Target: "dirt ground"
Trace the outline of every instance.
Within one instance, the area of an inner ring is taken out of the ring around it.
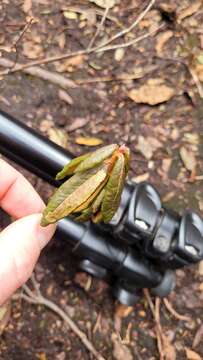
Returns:
[[[144,10],[149,2],[138,0],[112,1],[113,6],[107,12],[103,26],[99,25],[105,10],[104,1],[26,0],[1,0],[0,5],[0,108],[62,145],[76,155],[96,147],[80,145],[78,137],[95,137],[105,144],[114,142],[125,143],[130,147],[132,156],[129,176],[136,181],[147,180],[157,186],[167,207],[174,209],[182,213],[187,207],[203,214],[203,86],[203,5],[201,1],[157,1],[132,31],[117,39],[109,45],[121,44],[116,49],[79,55],[40,66],[73,81],[65,88],[54,83],[51,75],[48,81],[20,71],[5,75],[1,74],[7,68],[1,63],[2,58],[23,64],[57,55],[86,49],[98,28],[98,33],[93,46],[104,43],[113,35],[129,27]],[[36,279],[40,284],[42,293],[62,307],[85,333],[105,359],[145,360],[161,358],[158,351],[154,319],[144,295],[133,309],[120,308],[113,297],[108,285],[85,274],[77,272],[77,265],[70,253],[67,243],[56,239],[44,251],[36,267]],[[72,331],[68,329],[59,317],[42,306],[31,305],[21,300],[13,300],[10,319],[0,339],[0,360],[75,360],[79,359],[90,360],[94,358],[86,349]],[[202,265],[177,271],[177,287],[168,299],[177,312],[190,318],[186,322],[173,316],[162,302],[160,311],[162,328],[170,344],[164,351],[164,358],[170,360],[177,359],[203,359],[203,344],[201,340],[203,332],[203,274]],[[20,169],[32,183],[46,202],[52,191],[51,186],[24,170]],[[146,38],[126,48],[121,45],[146,33],[151,33]],[[0,213],[0,228],[5,227],[9,220],[5,214]]]

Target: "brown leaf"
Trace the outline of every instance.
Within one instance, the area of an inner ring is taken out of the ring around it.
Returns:
[[[35,43],[31,41],[24,41],[23,44],[23,53],[27,58],[32,59],[37,59],[43,55],[43,49],[41,45],[37,43]]]
[[[78,55],[76,56],[75,56],[60,62],[57,62],[55,65],[57,71],[60,72],[71,72],[76,68],[80,67],[82,65],[85,58],[84,55]]]
[[[173,32],[170,30],[163,32],[159,35],[157,37],[156,48],[155,46],[156,50],[158,56],[162,56],[163,54],[163,48],[169,39],[173,36]]]
[[[163,146],[161,142],[154,137],[145,137],[140,135],[138,138],[138,142],[137,149],[143,154],[146,159],[151,159],[155,151],[162,147]]]
[[[99,145],[103,143],[103,140],[100,139],[95,137],[84,137],[80,136],[76,138],[75,142],[80,145],[93,146]]]
[[[32,7],[32,0],[24,0],[23,5],[22,3],[22,8],[23,12],[27,14],[28,13],[29,13]]]
[[[1,336],[10,319],[11,311],[11,303],[12,302],[8,301],[1,306],[0,307],[0,334]]]
[[[119,303],[116,308],[115,312],[115,316],[120,318],[124,318],[128,317],[129,314],[134,311],[134,307],[132,306],[122,305],[124,304]]]
[[[199,10],[199,9],[202,5],[202,1],[200,0],[201,1],[197,0],[199,1],[191,2],[191,3],[188,7],[184,8],[179,14],[177,18],[178,22],[180,22],[187,17],[191,16]]]
[[[67,91],[62,90],[61,88],[58,92],[58,95],[60,99],[61,100],[69,104],[69,105],[73,105],[73,100],[71,96],[67,93]]]
[[[189,149],[185,148],[187,147],[182,146],[180,149],[180,156],[186,169],[192,172],[195,170],[197,163],[194,153]]]
[[[91,120],[88,118],[83,118],[77,117],[79,118],[76,118],[72,120],[72,124],[67,127],[67,131],[70,132],[75,131],[75,130],[83,127]]]
[[[199,354],[192,350],[186,347],[185,349],[186,355],[187,360],[201,360],[202,358]]]
[[[148,172],[140,175],[134,176],[136,177],[131,178],[131,180],[137,183],[144,182],[142,181],[147,181],[149,178],[149,174]]]
[[[121,340],[119,339],[115,333],[113,333],[111,337],[112,338],[113,346],[113,356],[114,356],[116,360],[133,360],[133,357],[129,349],[126,345],[122,344]]]
[[[89,0],[89,1],[94,3],[98,6],[104,8],[108,8],[106,7],[112,8],[117,2],[117,0]]]
[[[163,343],[163,347],[164,359],[167,360],[176,360],[176,352],[175,347],[171,342],[168,337],[164,334],[162,336]]]
[[[165,102],[172,98],[175,94],[174,90],[170,87],[164,84],[150,84],[148,81],[148,84],[144,85],[137,89],[133,89],[128,92],[128,96],[134,101],[137,103],[145,103],[150,105],[154,105]]]
[[[49,139],[60,146],[64,147],[65,148],[67,147],[67,143],[68,137],[66,132],[60,129],[55,128],[51,128],[47,131]]]

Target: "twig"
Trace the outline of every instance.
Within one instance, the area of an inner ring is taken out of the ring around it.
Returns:
[[[149,32],[139,37],[132,40],[127,43],[122,44],[113,46],[108,46],[111,42],[120,37],[131,31],[143,18],[153,5],[155,1],[156,0],[151,0],[149,4],[145,10],[138,17],[131,25],[131,26],[117,33],[109,39],[104,43],[97,46],[93,47],[90,49],[86,49],[77,51],[70,53],[66,53],[62,55],[58,55],[42,59],[29,62],[29,63],[17,66],[13,69],[9,69],[3,72],[0,72],[0,76],[6,75],[17,71],[21,71],[25,69],[39,65],[45,64],[57,61],[62,60],[79,55],[90,54],[94,52],[108,51],[114,49],[121,47],[125,47],[130,46],[150,36],[163,27],[163,25],[159,27],[154,31]]]
[[[101,19],[101,22],[100,22],[96,31],[94,35],[90,41],[90,42],[87,48],[90,49],[91,49],[94,43],[102,28],[106,18],[108,14],[110,6],[109,8],[108,2],[107,1],[107,6],[105,10]]]
[[[61,75],[55,72],[52,72],[41,68],[37,66],[33,67],[23,68],[23,64],[16,64],[16,66],[20,68],[21,67],[23,72],[32,76],[37,77],[50,82],[59,86],[65,89],[70,88],[74,88],[77,86],[73,80],[68,79]],[[11,68],[10,72],[13,73],[11,72],[17,68],[13,69],[12,68],[15,64],[14,62],[8,59],[0,57],[0,66],[8,68]],[[3,71],[0,75],[0,76],[4,73]],[[8,73],[9,69],[5,72]]]
[[[95,77],[76,79],[75,82],[76,84],[80,85],[92,83],[101,82],[109,82],[118,81],[122,82],[139,79],[153,72],[159,68],[159,66],[157,65],[154,65],[150,66],[146,69],[140,71],[140,69],[136,74],[136,70],[135,72],[131,74],[125,73],[119,75],[113,76],[107,76]]]
[[[131,41],[124,43],[106,47],[104,46],[105,44],[97,46],[93,48],[84,50],[81,50],[66,54],[54,56],[38,60],[30,62],[26,64],[17,64],[15,68],[5,70],[5,71],[0,72],[0,76],[2,76],[19,71],[25,71],[23,70],[32,68],[32,72],[35,66],[45,64],[62,60],[79,55],[90,54],[94,52],[103,52],[108,51],[122,47],[128,47],[137,43],[146,38],[151,36],[161,29],[162,27],[163,29],[164,24],[162,24],[154,30],[144,34],[137,38],[131,40]]]
[[[16,48],[19,42],[20,42],[27,31],[28,29],[31,25],[34,20],[34,19],[32,16],[27,23],[25,25],[23,29],[20,33],[17,39],[13,45],[11,46],[14,47]]]
[[[105,46],[109,44],[115,40],[130,32],[136,27],[149,11],[152,7],[154,4],[156,0],[151,0],[148,5],[145,9],[137,18],[129,27],[122,30],[114,35],[103,44],[103,46]]]
[[[188,71],[189,71],[194,82],[196,86],[199,93],[200,98],[202,98],[203,100],[203,89],[201,84],[198,78],[198,77],[195,72],[192,68],[188,66]]]
[[[163,340],[163,333],[160,321],[160,314],[159,316],[160,310],[160,299],[156,298],[154,306],[150,293],[148,289],[143,289],[144,295],[147,301],[154,318],[155,323],[155,327],[157,342],[157,347],[159,352],[160,358],[160,360],[164,360]]]
[[[166,298],[164,298],[163,301],[164,304],[167,309],[176,319],[184,321],[188,321],[191,319],[188,316],[182,315],[177,312],[172,306],[168,299]]]
[[[112,45],[110,46],[104,46],[103,44],[103,47],[96,50],[95,52],[103,52],[111,50],[114,50],[118,48],[123,48],[131,46],[153,35],[158,31],[164,27],[165,25],[166,24],[162,24],[153,30],[140,36],[129,41],[124,43]]]
[[[30,303],[43,305],[45,306],[54,312],[63,319],[66,324],[80,339],[83,344],[97,360],[105,360],[105,358],[97,351],[93,345],[88,339],[85,333],[81,331],[77,325],[74,322],[58,305],[44,297],[41,293],[39,286],[39,285],[35,279],[34,274],[33,274],[30,280],[31,280],[34,290],[33,292],[26,284],[22,286],[22,287],[25,292],[25,295],[24,293],[20,294],[20,297]]]

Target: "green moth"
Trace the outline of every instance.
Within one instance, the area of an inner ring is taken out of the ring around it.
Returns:
[[[95,222],[103,221],[105,223],[111,221],[119,206],[122,192],[129,167],[130,151],[125,145],[120,146],[116,144],[111,144],[94,151],[75,158],[71,161],[56,175],[56,179],[62,179],[67,178],[62,185],[58,188],[50,199],[47,206],[44,210],[41,225],[46,226],[51,223],[54,223],[63,218],[69,216],[77,221],[86,221],[91,220]]]

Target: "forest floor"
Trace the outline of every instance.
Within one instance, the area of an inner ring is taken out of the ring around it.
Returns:
[[[45,0],[0,0],[0,108],[57,142],[76,155],[96,148],[93,143],[126,143],[131,149],[130,177],[137,181],[149,181],[158,188],[165,205],[182,213],[189,208],[203,214],[203,26],[203,4],[200,0],[169,1],[163,0],[151,1],[152,7],[145,11],[150,2],[139,0],[108,1],[102,0],[57,1]],[[187,319],[171,314],[162,299],[160,303],[160,324],[155,320],[145,295],[132,309],[117,304],[107,284],[77,271],[77,266],[65,242],[55,239],[46,249],[40,258],[35,271],[43,295],[53,301],[66,311],[105,359],[127,360],[178,359],[203,359],[203,264],[177,271],[177,286],[168,298],[169,304]],[[84,346],[74,332],[69,330],[61,318],[43,306],[30,304],[20,299],[13,299],[11,307],[11,313],[4,322],[0,343],[0,359],[7,360],[90,360],[95,358]],[[51,186],[24,170],[18,167],[32,183],[46,202],[53,190]],[[161,326],[164,337],[161,348],[157,344],[157,326]],[[73,53],[77,55],[51,62],[51,56]],[[23,64],[32,63],[34,71],[29,72],[30,67],[17,69],[16,62]],[[0,224],[2,228],[8,223],[7,215],[0,213]],[[37,72],[38,67],[49,72],[44,80],[45,72]],[[145,12],[145,16],[135,24],[135,20]],[[115,33],[119,35],[115,40],[109,41]],[[14,61],[13,67],[9,71],[10,61]],[[90,45],[96,48],[90,52]]]

